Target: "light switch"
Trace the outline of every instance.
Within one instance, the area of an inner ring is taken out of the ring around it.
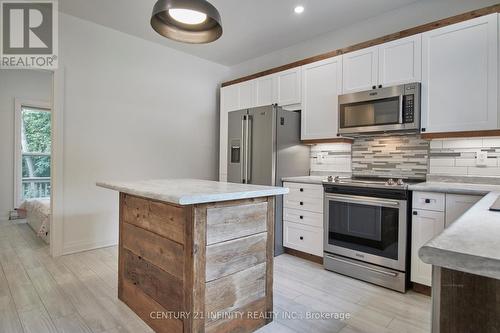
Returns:
[[[478,151],[476,154],[476,166],[487,166],[487,163],[488,153],[484,151]]]

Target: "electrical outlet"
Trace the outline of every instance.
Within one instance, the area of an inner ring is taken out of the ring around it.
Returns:
[[[317,156],[317,164],[323,164],[325,156],[326,155],[322,152],[318,152],[316,158]]]
[[[478,151],[476,154],[476,166],[487,166],[487,163],[488,153],[484,151]]]

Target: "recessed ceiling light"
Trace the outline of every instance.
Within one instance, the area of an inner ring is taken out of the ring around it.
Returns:
[[[299,5],[300,6],[296,6],[294,9],[294,12],[298,14],[300,14],[304,12],[304,7]]]
[[[168,12],[171,17],[177,21],[183,23],[191,25],[199,24],[204,22],[207,18],[207,15],[201,12],[193,10],[187,9],[169,9]]]

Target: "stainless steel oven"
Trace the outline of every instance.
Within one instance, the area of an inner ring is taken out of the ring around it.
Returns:
[[[420,83],[407,84],[354,93],[346,94],[339,96],[339,134],[358,135],[368,133],[401,131],[408,132],[418,132],[420,129]]]
[[[408,252],[409,217],[408,198],[408,193],[407,189],[361,187],[329,185],[325,185],[325,206],[324,222],[325,232],[324,236],[325,268],[375,283],[404,292],[407,284]]]

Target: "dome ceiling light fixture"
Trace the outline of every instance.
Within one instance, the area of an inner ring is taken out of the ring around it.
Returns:
[[[195,44],[208,43],[215,41],[222,35],[222,28],[220,15],[215,7],[205,0],[158,0],[154,6],[150,23],[154,30],[161,35],[170,39],[182,42]]]

